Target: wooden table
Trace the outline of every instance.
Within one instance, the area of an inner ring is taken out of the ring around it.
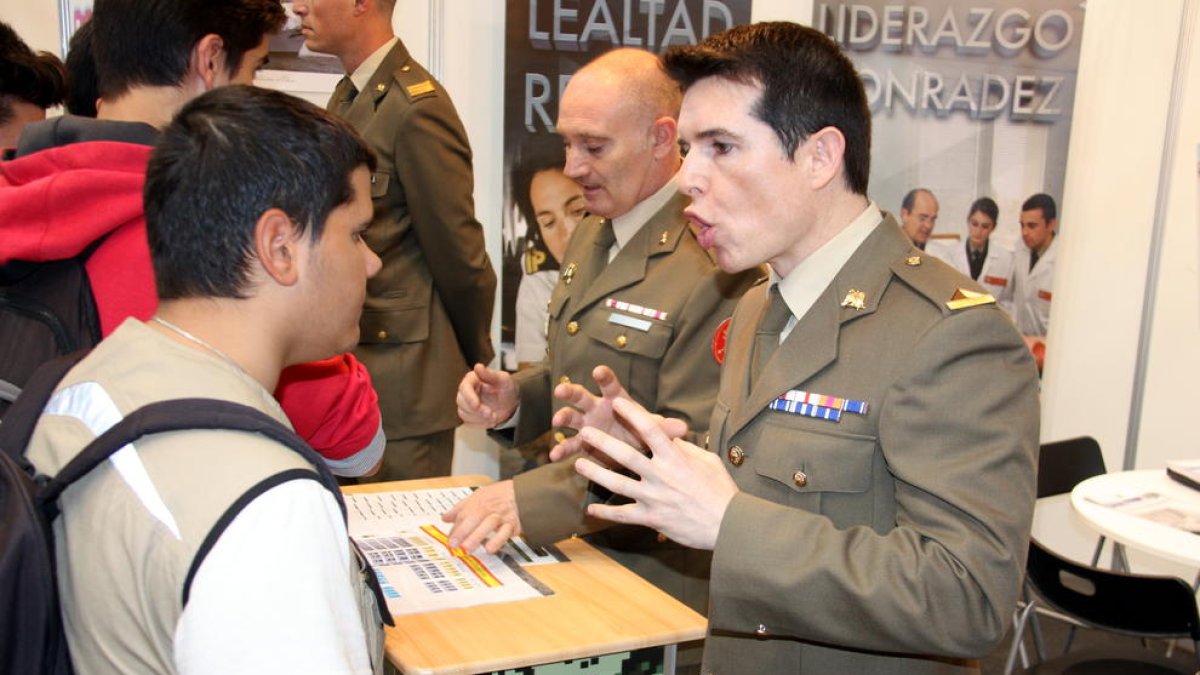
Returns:
[[[395,617],[397,626],[386,629],[386,651],[389,659],[406,675],[454,675],[502,670],[656,646],[668,646],[667,665],[673,668],[675,643],[704,638],[706,619],[579,539],[569,539],[555,544],[570,561],[527,568],[530,573],[553,590],[553,596]],[[484,476],[457,476],[343,487],[344,492],[380,492],[483,485],[492,480]]]

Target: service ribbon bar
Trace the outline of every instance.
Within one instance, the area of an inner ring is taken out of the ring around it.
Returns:
[[[835,408],[815,405],[798,401],[790,401],[781,397],[772,401],[767,407],[772,410],[838,422],[841,418],[842,410]]]
[[[778,401],[785,401],[791,403],[800,403],[821,408],[829,408],[844,412],[861,415],[867,414],[868,405],[866,401],[848,399],[799,390],[790,390],[779,397]],[[785,410],[783,408],[771,407],[776,410]],[[824,419],[834,419],[826,417]]]
[[[643,316],[662,321],[667,319],[668,313],[666,312],[610,298],[604,302],[608,308],[616,309],[633,314]]]

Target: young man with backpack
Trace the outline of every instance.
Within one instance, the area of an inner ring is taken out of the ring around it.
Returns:
[[[77,280],[64,305],[51,303],[32,314],[72,314],[99,320],[94,336],[60,351],[89,346],[100,336],[109,334],[127,317],[148,319],[157,306],[141,196],[147,160],[161,129],[186,102],[207,90],[233,83],[249,84],[266,58],[268,36],[281,28],[286,17],[278,0],[99,0],[94,4],[92,45],[100,96],[97,120],[69,115],[28,126],[21,137],[14,160],[0,164],[0,331],[0,380],[14,380],[19,387],[34,365],[45,359],[17,332],[31,323],[9,309],[4,273],[65,259],[81,261],[86,275],[82,291]],[[277,394],[298,432],[324,456],[335,473],[348,476],[367,475],[378,463],[385,445],[376,395],[365,367],[347,353],[318,363],[300,365],[285,372]],[[50,283],[37,279],[29,286],[44,292]],[[94,299],[94,309],[81,307]],[[10,379],[9,367],[19,372]]]
[[[202,397],[239,403],[286,424],[286,416],[271,394],[283,367],[342,352],[355,344],[366,279],[378,272],[380,261],[361,240],[372,214],[369,179],[375,158],[351,128],[308,103],[279,93],[234,85],[205,94],[185,105],[157,143],[146,176],[146,228],[160,302],[150,321],[127,319],[62,379],[39,421],[25,455],[42,474],[54,475],[94,439],[151,403]],[[382,645],[378,610],[350,544],[335,490],[316,480],[313,465],[284,445],[259,435],[223,429],[219,426],[148,435],[131,442],[64,492],[54,527],[62,611],[75,673],[253,673],[274,672],[381,673]]]

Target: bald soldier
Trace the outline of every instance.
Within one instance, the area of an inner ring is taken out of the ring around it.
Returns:
[[[601,56],[576,73],[563,93],[557,127],[566,147],[565,173],[582,186],[590,215],[578,228],[564,256],[560,280],[549,303],[548,356],[543,362],[512,375],[478,366],[460,382],[457,410],[465,423],[486,428],[512,427],[517,444],[533,439],[550,428],[555,384],[577,382],[598,393],[618,376],[632,398],[657,413],[683,419],[694,428],[703,428],[711,412],[718,382],[720,350],[714,353],[714,336],[742,293],[762,274],[756,267],[737,274],[721,273],[695,236],[683,214],[688,199],[677,192],[674,181],[681,162],[675,129],[681,94],[650,52],[622,48]],[[481,489],[445,515],[453,523],[452,543],[472,548],[487,538],[487,549],[496,551],[510,535],[522,534],[538,545],[593,531],[601,524],[584,518],[585,482],[577,478],[570,464],[551,464]],[[591,541],[652,582],[702,612],[706,604],[707,554],[658,541],[655,532],[642,528],[615,528],[592,536]],[[607,366],[600,383],[593,380],[593,368]]]

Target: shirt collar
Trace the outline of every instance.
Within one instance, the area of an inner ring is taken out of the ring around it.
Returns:
[[[625,214],[611,219],[616,243],[617,250],[623,248],[654,215],[659,212],[674,195],[677,190],[676,179],[671,179],[650,196],[637,204]]]
[[[790,332],[790,328],[805,315],[850,258],[883,220],[882,213],[872,200],[863,212],[838,234],[798,264],[786,277],[781,278],[771,269],[771,282],[779,284],[781,294],[793,316],[784,332]]]
[[[365,90],[371,78],[378,69],[394,45],[398,42],[398,38],[394,36],[380,47],[362,62],[356,70],[349,76],[357,91],[361,92]]]

